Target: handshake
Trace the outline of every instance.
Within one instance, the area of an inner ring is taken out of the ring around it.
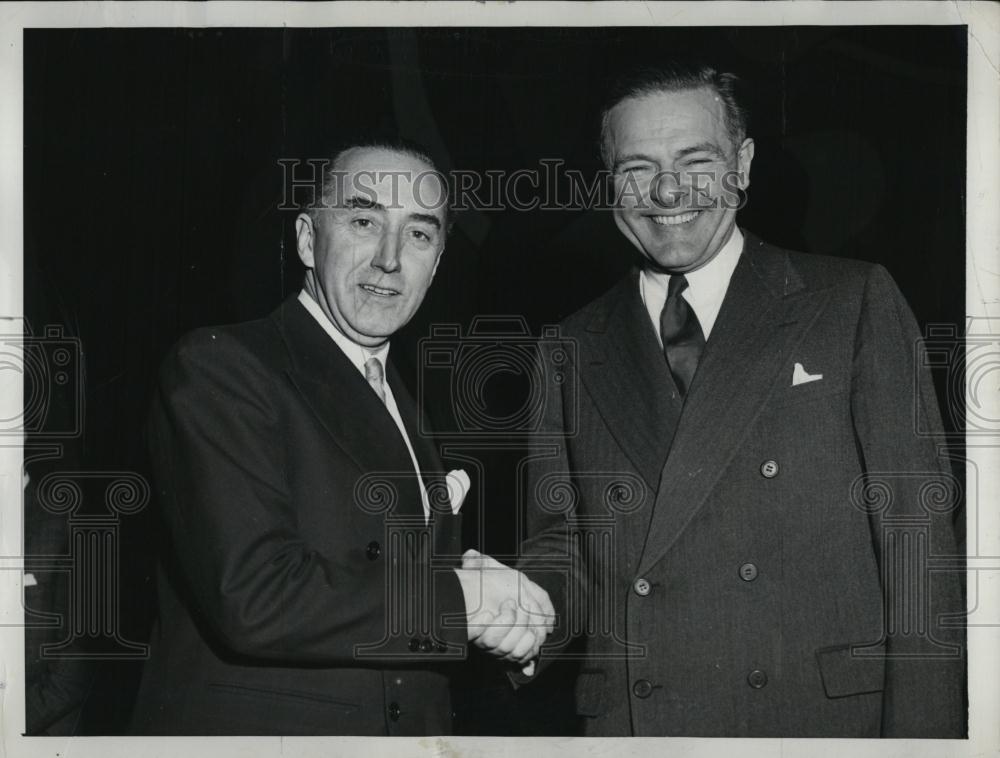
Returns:
[[[554,628],[555,612],[547,592],[522,573],[474,550],[468,550],[463,555],[462,569],[456,569],[463,592],[467,611],[468,635],[470,642],[497,657],[523,665],[522,671],[529,676],[534,673],[534,662],[547,636]]]

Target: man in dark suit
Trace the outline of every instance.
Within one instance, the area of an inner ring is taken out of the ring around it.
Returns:
[[[322,201],[296,218],[297,248],[307,272],[303,289],[265,319],[231,326],[200,329],[182,339],[165,360],[148,427],[156,490],[173,548],[159,582],[160,613],[133,720],[135,732],[146,734],[318,734],[395,735],[445,734],[451,731],[447,663],[464,659],[467,641],[482,638],[510,660],[526,660],[536,654],[553,614],[546,594],[514,571],[478,554],[460,554],[459,496],[449,496],[435,448],[418,433],[418,410],[388,358],[389,338],[412,317],[429,287],[445,244],[448,222],[445,186],[427,156],[403,146],[355,146],[337,154],[325,179]]]
[[[676,65],[643,72],[623,83],[603,116],[602,151],[617,192],[616,225],[642,256],[643,265],[562,324],[564,338],[575,341],[574,380],[551,386],[545,430],[563,436],[556,455],[535,465],[528,482],[528,530],[520,566],[552,596],[560,620],[538,663],[542,670],[576,634],[585,639],[575,697],[586,735],[957,737],[965,736],[963,604],[959,574],[927,570],[927,557],[956,555],[952,521],[960,487],[939,452],[940,419],[930,378],[917,362],[918,331],[910,310],[887,272],[879,265],[791,252],[770,245],[734,224],[739,196],[747,188],[754,152],[734,76],[706,67]],[[917,434],[917,414],[933,433]]]

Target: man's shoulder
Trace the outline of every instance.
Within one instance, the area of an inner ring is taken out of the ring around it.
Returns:
[[[751,232],[745,232],[745,241],[742,255],[747,265],[757,268],[764,279],[782,286],[794,284],[794,290],[817,291],[833,288],[852,290],[860,293],[869,281],[891,282],[891,276],[880,264],[853,258],[792,250],[765,241]],[[625,307],[631,298],[639,299],[638,284],[638,267],[632,267],[605,291],[559,321],[560,333],[565,336],[574,337],[596,324],[604,323],[616,309]]]
[[[794,281],[807,291],[815,291],[842,286],[861,286],[874,274],[884,270],[879,264],[847,257],[797,251],[781,247],[765,241],[751,233],[747,233],[743,254],[749,265],[773,272],[779,272],[782,281]]]
[[[571,336],[581,331],[586,330],[588,326],[605,321],[616,308],[620,307],[630,297],[639,297],[638,290],[638,268],[632,267],[605,291],[565,317],[558,323],[562,333]]]
[[[162,364],[161,377],[168,377],[173,374],[205,371],[220,372],[224,371],[255,373],[271,367],[277,368],[286,361],[286,350],[275,319],[270,316],[244,322],[196,328],[182,336],[169,350]]]

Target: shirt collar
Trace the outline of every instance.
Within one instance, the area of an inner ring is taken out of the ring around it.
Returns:
[[[720,305],[728,288],[729,282],[741,255],[744,242],[743,236],[738,228],[734,227],[733,232],[718,254],[704,266],[685,275],[692,294],[697,300],[717,298]]]
[[[365,372],[364,363],[372,357],[378,357],[385,369],[389,346],[388,340],[381,346],[375,349],[366,348],[354,342],[339,330],[326,315],[315,300],[304,288],[299,294],[298,299],[306,309],[326,332],[363,376]]]
[[[694,310],[707,340],[720,310],[732,276],[742,253],[744,238],[739,228],[734,226],[732,234],[717,254],[706,264],[700,268],[685,274],[688,284],[683,296]],[[670,274],[643,269],[640,275],[640,293],[659,334],[659,314],[666,299]]]

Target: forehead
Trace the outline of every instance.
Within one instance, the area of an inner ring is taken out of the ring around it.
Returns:
[[[707,87],[669,92],[659,92],[625,99],[612,109],[609,124],[615,155],[658,148],[682,149],[685,143],[712,143],[724,150],[729,145],[724,118],[725,112],[723,103],[716,93]]]
[[[388,208],[399,207],[409,210],[417,210],[442,216],[444,211],[440,204],[445,187],[440,177],[427,162],[407,153],[385,148],[350,148],[339,157],[333,168],[343,179],[342,183],[347,195],[360,194],[367,198],[372,198]]]

